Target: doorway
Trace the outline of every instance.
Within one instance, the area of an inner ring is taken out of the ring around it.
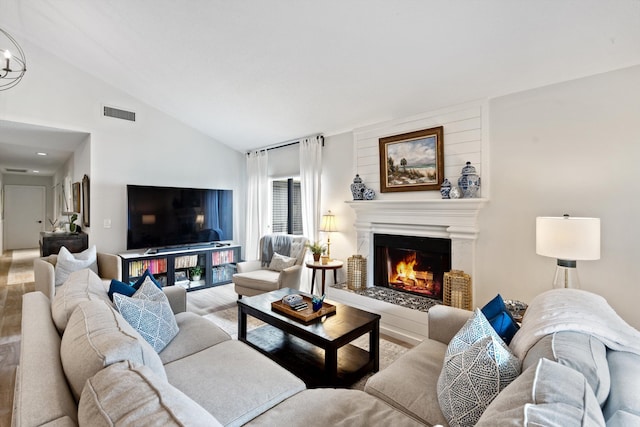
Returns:
[[[39,246],[39,233],[45,230],[45,226],[46,190],[44,186],[4,185],[4,209],[5,213],[4,224],[4,249],[9,250],[35,248]]]

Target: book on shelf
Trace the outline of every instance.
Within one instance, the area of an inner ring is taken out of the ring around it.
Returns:
[[[157,274],[166,273],[167,269],[167,258],[160,258],[156,259],[149,259],[133,261],[129,262],[129,277],[137,277],[142,276],[146,270],[149,270],[151,274]]]
[[[198,262],[198,255],[184,255],[186,256],[182,256],[176,257],[174,261],[176,270],[177,269],[184,268],[188,268],[196,266]]]
[[[234,250],[230,250],[218,251],[212,253],[212,261],[213,265],[219,265],[228,263],[232,263],[235,261]]]

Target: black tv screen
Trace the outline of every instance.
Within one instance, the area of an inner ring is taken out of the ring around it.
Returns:
[[[155,248],[183,246],[233,240],[233,190],[204,189],[127,185],[128,215],[127,249]]]

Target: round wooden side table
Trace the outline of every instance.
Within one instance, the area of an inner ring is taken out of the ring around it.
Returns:
[[[314,289],[316,273],[317,270],[321,270],[321,291],[322,291],[321,295],[325,295],[325,276],[327,270],[333,270],[334,276],[334,284],[338,283],[337,282],[337,270],[343,266],[343,262],[338,260],[331,260],[326,264],[322,264],[320,261],[316,262],[311,261],[305,263],[306,267],[312,269],[311,294],[314,294]]]

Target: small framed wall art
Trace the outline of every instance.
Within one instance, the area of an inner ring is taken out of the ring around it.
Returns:
[[[443,126],[431,128],[382,138],[379,139],[381,193],[390,192],[439,190],[444,178]]]
[[[82,182],[82,221],[84,227],[90,227],[90,214],[89,216],[90,208],[90,183],[88,175],[84,175]]]
[[[81,186],[80,182],[77,182],[72,184],[72,192],[73,212],[78,213],[82,212],[81,211],[81,195],[80,191]]]

